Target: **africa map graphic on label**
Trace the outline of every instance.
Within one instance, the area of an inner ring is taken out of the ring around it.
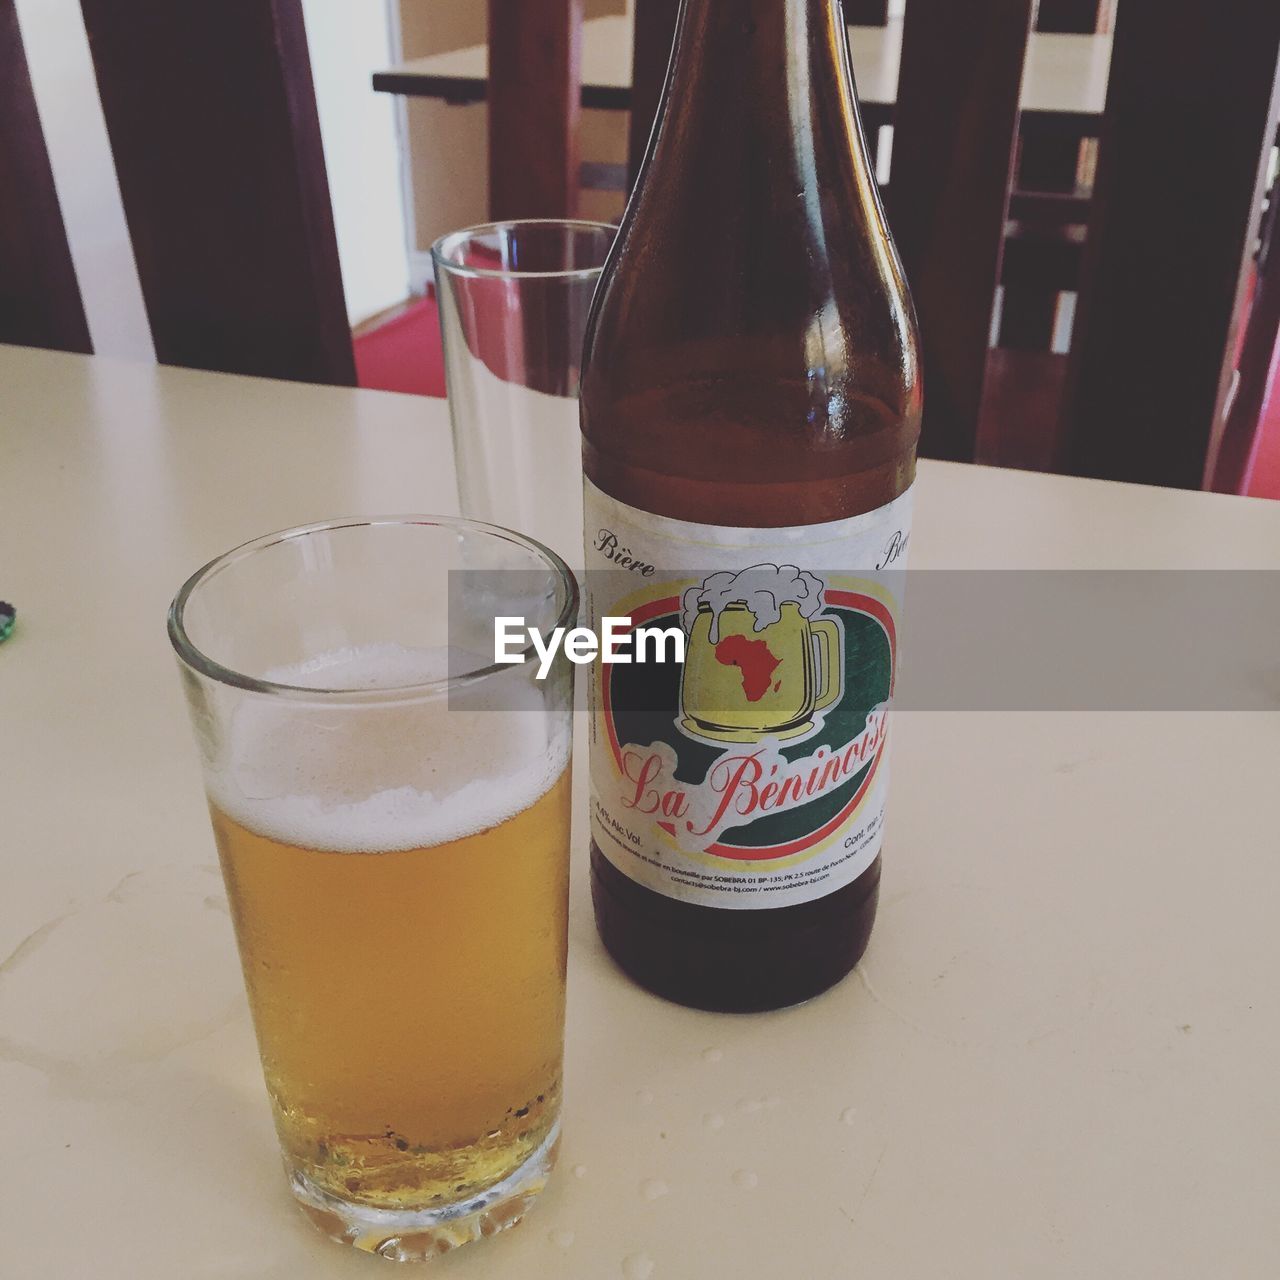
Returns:
[[[749,702],[757,702],[772,685],[773,692],[779,692],[782,681],[773,681],[772,675],[782,660],[774,656],[765,640],[749,640],[737,634],[727,637],[715,645],[716,660],[723,664],[737,667],[741,673],[743,694]]]

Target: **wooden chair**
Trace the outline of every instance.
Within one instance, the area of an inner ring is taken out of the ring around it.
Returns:
[[[1200,487],[1233,375],[1235,328],[1259,222],[1266,159],[1274,145],[1280,101],[1280,4],[1233,6],[1229,12],[1198,5],[1169,5],[1163,0],[1122,0],[1116,20],[1112,68],[1062,416],[1062,464],[1074,473],[1189,487]]]
[[[0,342],[84,353],[93,349],[39,118],[13,0],[0,0],[0,194],[0,284]]]
[[[302,381],[354,386],[355,368],[300,0],[260,0],[251,4],[176,4],[161,0],[82,0],[81,4],[157,357],[163,363]]]
[[[1053,342],[1061,292],[1076,289],[1084,220],[1087,214],[1087,193],[1080,188],[1082,163],[1091,158],[1090,145],[1096,147],[1096,135],[1084,119],[1078,123],[1091,131],[1072,128],[1070,121],[1060,121],[1057,130],[1032,129],[1021,123],[1016,147],[1011,209],[1014,224],[1005,237],[1016,242],[1011,270],[1003,281],[997,350],[1049,351]],[[1085,36],[1110,30],[1115,0],[1040,0],[1034,12],[1036,32]]]
[[[1218,437],[1211,442],[1207,487],[1219,492],[1240,493],[1248,486],[1259,441],[1259,425],[1270,418],[1280,404],[1280,176],[1271,188],[1265,221],[1259,239],[1255,281],[1236,363],[1237,377]]]
[[[1000,204],[1013,170],[1000,177],[996,154],[1012,158],[1016,119],[1006,112],[1021,61],[1030,8],[1021,0],[979,0],[963,7],[966,23],[990,25],[986,39],[1001,50],[1002,70],[956,55],[957,17],[947,0],[909,0],[890,187],[890,216],[916,297],[925,342],[926,414],[922,448],[929,453],[960,459],[981,457],[983,440],[1029,440],[1041,450],[1040,460],[1075,473],[1189,487],[1201,486],[1234,348],[1231,339],[1259,202],[1259,178],[1277,126],[1274,89],[1280,52],[1280,9],[1268,5],[1217,20],[1200,6],[1170,6],[1158,0],[1124,0],[1117,14],[1108,94],[1083,256],[1068,226],[1037,247],[1042,261],[1078,257],[1078,305],[1070,353],[1065,360],[1044,352],[986,351],[978,335],[989,330],[1002,253],[1005,286],[1028,243],[1008,239]],[[973,229],[984,280],[954,238],[956,222]],[[967,158],[975,151],[987,160],[973,167]]]
[[[888,212],[920,318],[927,414],[921,448],[934,456],[970,461],[975,455],[996,287],[999,282],[1017,130],[1024,53],[1035,0],[979,0],[960,6],[945,0],[910,0],[904,25]]]
[[[251,4],[189,6],[150,0],[80,0],[157,358],[167,364],[353,386],[355,370],[300,0],[256,0]],[[496,216],[571,216],[576,202],[582,0],[492,0],[491,187]],[[0,178],[25,199],[0,203],[0,339],[88,351],[88,339],[11,1],[0,2]]]
[[[1020,180],[1060,189],[1013,191],[1019,144],[1018,100],[1025,49],[1035,9],[1033,0],[908,0],[888,196],[889,214],[921,317],[927,392],[922,451],[933,456],[1046,466],[1110,478],[1199,487],[1221,423],[1235,347],[1232,340],[1260,207],[1260,174],[1276,132],[1280,5],[1257,5],[1230,14],[1157,0],[1125,0],[1119,7],[1094,194],[1089,200],[1064,180],[1089,126],[1078,120],[1025,122]],[[649,126],[642,113],[656,102],[673,20],[671,0],[636,0],[635,103],[631,135],[633,169]],[[1071,352],[1067,358],[1049,352],[1044,300],[1068,288],[1079,293]],[[1092,30],[1099,20],[1099,0],[1041,0],[1041,29]],[[1011,346],[989,350],[997,286],[1003,282]],[[1267,306],[1254,306],[1259,325],[1266,322]]]
[[[579,176],[578,143],[581,102],[581,64],[582,0],[488,0],[489,36],[488,118],[490,215],[493,219],[573,217],[576,212]]]
[[[855,25],[868,26],[885,26],[888,20],[889,0],[847,0],[844,7],[847,21]]]

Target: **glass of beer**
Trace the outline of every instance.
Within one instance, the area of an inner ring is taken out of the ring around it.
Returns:
[[[396,1260],[421,1260],[520,1220],[552,1169],[559,1136],[565,991],[572,681],[564,660],[538,680],[538,662],[494,663],[493,619],[513,615],[542,630],[573,624],[578,586],[560,558],[530,539],[493,526],[435,516],[333,521],[276,533],[241,546],[204,567],[183,585],[169,612],[169,634],[180,661],[273,1114],[292,1191],[310,1216],[338,1241]]]

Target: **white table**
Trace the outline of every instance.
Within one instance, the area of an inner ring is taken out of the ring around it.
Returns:
[[[1097,116],[1103,111],[1111,50],[1111,35],[1031,34],[1022,91],[1023,112]],[[487,44],[413,59],[374,74],[374,89],[414,96],[431,96],[458,103],[483,100],[488,72]],[[590,19],[583,23],[582,70],[584,106],[621,110],[629,108],[632,73],[633,21],[629,16],[617,15]],[[849,26],[849,45],[861,102],[884,107],[895,102],[902,36],[902,18],[893,18],[883,27]]]
[[[1277,800],[1278,714],[906,714],[897,718],[889,840],[880,921],[860,973],[808,1006],[757,1017],[713,1016],[665,1005],[629,985],[605,959],[591,925],[581,838],[575,848],[566,1134],[561,1171],[520,1229],[432,1264],[439,1275],[530,1280],[845,1278],[1262,1280],[1277,1274],[1280,1167]],[[292,1208],[279,1167],[164,616],[171,593],[192,568],[254,533],[335,514],[449,508],[452,497],[444,404],[405,396],[297,386],[0,347],[0,593],[20,608],[19,630],[0,650],[0,1274],[26,1280],[310,1280],[373,1276],[380,1264],[327,1243]],[[913,563],[925,567],[1280,567],[1280,504],[939,464],[921,466]]]

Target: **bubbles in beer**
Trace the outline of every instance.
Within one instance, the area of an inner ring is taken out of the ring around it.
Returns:
[[[531,687],[519,668],[452,694],[409,690],[444,679],[453,655],[444,648],[414,649],[390,643],[337,650],[266,674],[271,682],[324,690],[407,690],[404,696],[357,704],[262,695],[243,700],[232,723],[227,767],[209,775],[210,798],[241,825],[284,843],[325,851],[372,853],[439,845],[492,828],[531,806],[550,788],[568,764],[569,744],[556,719],[544,711],[541,691]]]

